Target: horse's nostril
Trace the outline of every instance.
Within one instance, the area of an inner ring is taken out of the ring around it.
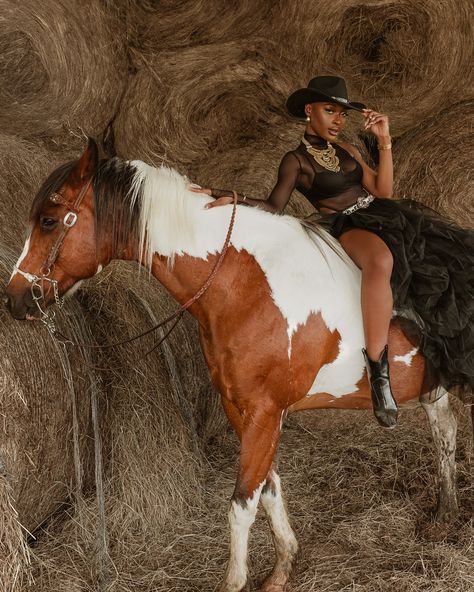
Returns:
[[[6,294],[4,293],[2,297],[2,300],[6,308],[10,310],[10,297]]]

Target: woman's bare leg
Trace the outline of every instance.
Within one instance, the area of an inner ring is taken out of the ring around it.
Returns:
[[[390,279],[393,265],[393,260],[391,252],[383,240],[373,233],[362,229],[353,229],[344,233],[339,240],[344,249],[362,272],[361,302],[363,319],[366,349],[369,359],[378,360],[383,348],[387,343],[389,326],[392,315],[393,301]]]
[[[370,382],[374,414],[380,424],[387,428],[392,428],[396,425],[398,413],[397,405],[392,393],[389,378],[389,369],[387,345],[389,325],[392,314],[393,301],[390,280],[393,264],[393,259],[390,251],[386,245],[376,234],[360,229],[352,229],[340,237],[340,242],[347,253],[362,271],[362,280],[361,299],[366,347],[363,351],[366,362],[368,377]]]

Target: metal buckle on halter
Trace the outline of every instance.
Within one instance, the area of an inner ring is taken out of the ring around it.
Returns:
[[[360,209],[367,208],[370,204],[375,199],[373,195],[367,194],[368,195],[361,196],[357,198],[357,202],[353,205],[349,207],[342,211],[343,214],[348,215]]]
[[[71,228],[76,223],[77,219],[77,214],[73,212],[68,212],[65,216],[63,220],[63,223],[65,227]]]

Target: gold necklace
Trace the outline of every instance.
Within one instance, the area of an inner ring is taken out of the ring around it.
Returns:
[[[330,143],[331,142],[327,141],[327,148],[323,149],[317,149],[313,146],[303,137],[302,141],[306,147],[307,151],[312,155],[315,161],[323,167],[333,172],[340,172],[339,159],[336,154],[335,149]]]

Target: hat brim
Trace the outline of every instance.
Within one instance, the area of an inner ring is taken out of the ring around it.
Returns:
[[[305,118],[306,114],[304,108],[306,104],[308,104],[320,101],[327,101],[338,104],[346,108],[361,111],[366,108],[365,104],[358,102],[347,102],[310,88],[299,89],[291,94],[286,103],[286,107],[289,113],[295,117],[300,118]]]

